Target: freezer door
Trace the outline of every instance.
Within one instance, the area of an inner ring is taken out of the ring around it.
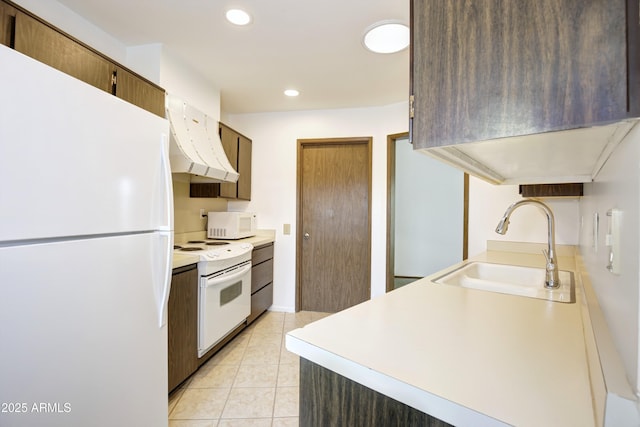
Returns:
[[[12,403],[11,411],[0,411],[0,426],[26,427],[87,426],[167,426],[167,329],[158,327],[157,291],[155,285],[159,236],[151,233],[135,235],[0,248],[0,402]]]
[[[173,229],[171,176],[168,158],[168,121],[119,99],[4,46],[0,45],[0,92],[5,102],[0,103],[0,242],[29,239]]]

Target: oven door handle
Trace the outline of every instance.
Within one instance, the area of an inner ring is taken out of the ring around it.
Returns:
[[[251,264],[247,264],[247,265],[241,268],[237,271],[230,274],[223,274],[210,279],[206,279],[203,284],[203,287],[208,287],[212,286],[232,280],[234,280],[244,275],[251,270],[252,267]]]

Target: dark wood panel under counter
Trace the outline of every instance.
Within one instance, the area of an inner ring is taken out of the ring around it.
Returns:
[[[198,316],[197,310],[198,304],[198,273],[196,263],[188,266],[177,268],[173,270],[168,308],[168,391],[170,392],[197,370],[199,365],[197,344]]]
[[[308,427],[339,426],[366,426],[375,427],[398,426],[451,427],[451,425],[366,387],[301,357],[300,362],[300,378],[299,417],[300,425]]]

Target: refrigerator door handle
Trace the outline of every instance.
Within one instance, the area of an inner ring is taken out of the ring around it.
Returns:
[[[162,146],[161,157],[162,170],[163,180],[162,178],[163,192],[163,206],[161,206],[162,216],[162,224],[159,229],[163,231],[173,230],[174,220],[173,197],[173,185],[170,162],[169,159],[169,139],[167,134],[162,134],[161,142]]]
[[[172,271],[173,237],[173,232],[158,232],[159,251],[158,256],[154,256],[153,258],[160,261],[161,265],[155,265],[154,271],[159,272],[158,277],[154,278],[155,293],[158,315],[159,329],[166,325],[168,314],[168,301],[171,287]]]

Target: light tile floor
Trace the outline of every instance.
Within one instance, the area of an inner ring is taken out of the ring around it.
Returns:
[[[287,332],[305,325],[328,315],[328,313],[304,312],[292,313],[266,312],[215,355],[176,390],[169,397],[169,427],[279,427],[298,426],[298,401],[299,357],[286,350],[284,337]]]

